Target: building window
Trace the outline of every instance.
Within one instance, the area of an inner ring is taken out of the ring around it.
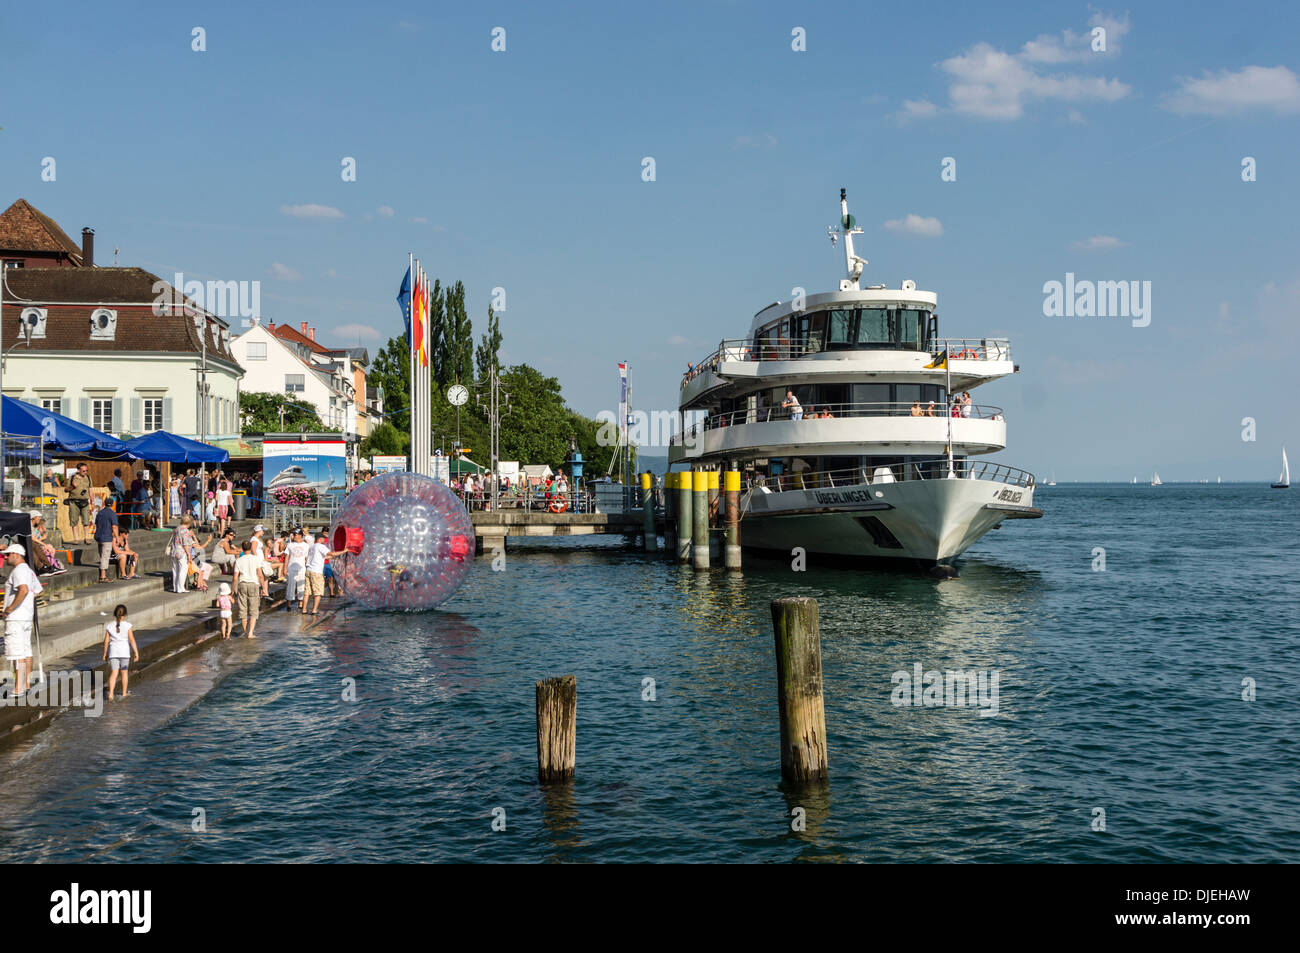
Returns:
[[[267,344],[263,341],[251,341],[247,343],[246,359],[250,361],[256,360],[264,362],[267,358]]]
[[[163,429],[163,400],[159,398],[151,399],[147,398],[142,400],[143,410],[143,432],[147,433]]]
[[[91,399],[91,405],[92,417],[91,426],[99,430],[109,433],[113,432],[113,399]]]
[[[4,268],[21,268],[25,266],[25,260],[15,259],[11,259],[9,260],[4,260]]]
[[[285,377],[285,393],[300,393],[305,391],[305,375],[301,374],[294,375],[288,373]]]
[[[62,402],[61,398],[43,398],[39,401],[42,409],[58,414],[62,414]]]

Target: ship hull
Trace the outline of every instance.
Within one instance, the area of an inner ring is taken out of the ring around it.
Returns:
[[[743,513],[741,531],[743,547],[788,555],[801,547],[807,554],[845,558],[876,565],[926,569],[951,563],[990,530],[1008,519],[1038,518],[1043,513],[1033,505],[1033,488],[991,481],[956,478],[787,490],[775,494],[752,489]]]

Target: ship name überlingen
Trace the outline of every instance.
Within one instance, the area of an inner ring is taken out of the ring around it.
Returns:
[[[978,457],[1006,449],[1006,419],[1000,407],[973,403],[969,391],[1020,370],[1012,363],[1010,341],[1001,338],[945,339],[939,336],[936,293],[918,290],[910,279],[894,290],[881,284],[859,287],[865,260],[854,253],[853,236],[860,234],[841,189],[841,223],[830,229],[832,243],[842,240],[847,274],[836,291],[773,304],[757,312],[747,338],[722,341],[717,350],[689,369],[681,384],[680,409],[684,419],[703,418],[674,437],[669,449],[670,465],[742,470],[745,479],[741,510],[742,541],[745,548],[846,558],[952,574],[951,563],[990,530],[1007,520],[1042,517],[1033,500],[1036,479],[1029,472]]]

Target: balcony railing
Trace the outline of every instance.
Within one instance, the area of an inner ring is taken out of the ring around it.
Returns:
[[[690,364],[682,380],[683,388],[696,377],[707,371],[716,372],[722,362],[748,362],[796,360],[825,350],[819,342],[773,343],[756,343],[751,339],[730,339],[722,341],[716,350],[697,363]],[[934,339],[927,349],[932,358],[938,358],[947,348],[951,361],[1011,361],[1010,341],[1004,339],[985,338],[981,339]],[[847,351],[887,349],[885,344],[864,344],[847,347]]]
[[[922,403],[896,402],[859,402],[810,405],[799,411],[781,407],[745,409],[710,416],[686,431],[685,435],[694,439],[704,432],[730,426],[783,421],[804,421],[872,417],[921,417],[942,419],[949,416],[960,419],[1006,420],[1002,408],[989,405],[972,405],[958,410],[957,405],[948,406],[931,402]],[[684,434],[675,434],[671,440],[671,444],[681,444]]]
[[[781,492],[797,490],[839,488],[866,485],[878,485],[911,481],[945,479],[948,473],[948,460],[942,457],[928,460],[883,466],[849,468],[830,471],[808,472],[764,476],[760,475],[749,481],[748,488],[751,492]],[[1034,475],[1026,471],[990,461],[967,460],[954,460],[953,469],[955,478],[996,482],[1027,488],[1033,487],[1036,481]]]

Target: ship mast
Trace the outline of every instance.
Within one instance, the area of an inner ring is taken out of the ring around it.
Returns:
[[[828,233],[834,246],[840,234],[844,235],[844,249],[847,278],[840,281],[840,291],[860,290],[859,282],[863,269],[869,262],[855,254],[853,245],[852,236],[856,234],[863,234],[863,230],[856,225],[856,220],[848,211],[845,187],[840,189],[841,220],[839,225],[828,227]]]

